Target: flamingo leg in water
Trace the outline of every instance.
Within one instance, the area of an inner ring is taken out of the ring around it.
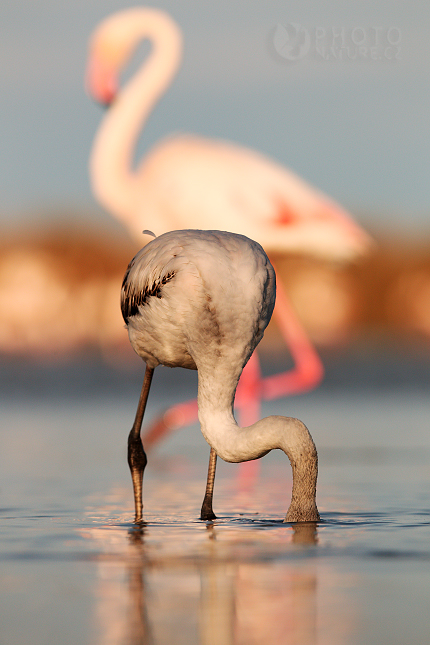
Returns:
[[[145,445],[148,449],[163,439],[164,436],[180,428],[196,422],[198,418],[198,410],[197,399],[193,399],[173,406],[168,409],[148,427],[144,435],[144,439]]]
[[[211,447],[210,454],[207,481],[206,489],[203,503],[201,509],[200,520],[212,520],[217,519],[213,511],[213,494],[215,477],[217,457],[215,450]]]
[[[144,379],[134,422],[128,438],[128,462],[132,476],[135,504],[135,523],[140,523],[142,520],[142,512],[143,508],[142,497],[142,491],[143,475],[147,462],[147,458],[141,440],[140,432],[153,375],[153,368],[146,367]]]

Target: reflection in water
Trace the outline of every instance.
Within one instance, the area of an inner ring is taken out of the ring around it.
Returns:
[[[266,559],[257,556],[253,542],[257,538],[267,543],[267,531],[251,529],[245,519],[241,530],[226,530],[226,524],[211,523],[194,526],[201,539],[198,549],[189,543],[188,557],[174,552],[168,553],[153,538],[151,525],[141,527],[108,526],[85,530],[85,536],[97,542],[102,555],[98,557],[99,567],[98,612],[99,644],[126,643],[130,645],[197,643],[204,645],[249,645],[258,644],[277,645],[281,643],[312,645],[317,642],[317,570],[314,559],[310,561],[302,556],[317,543],[317,526],[313,523],[292,527],[271,524],[274,532],[281,530],[289,539],[277,545],[275,552],[266,551]],[[183,539],[172,524],[171,537]]]
[[[316,623],[317,619],[316,604],[316,571],[301,571],[278,566],[268,567],[261,563],[253,567],[240,567],[236,588],[238,597],[237,612],[237,631],[239,638],[236,642],[244,645],[249,644],[269,643],[275,645],[284,642],[299,645],[312,645],[316,643]]]
[[[201,567],[201,642],[205,645],[215,645],[221,643],[228,645],[250,645],[264,643],[276,645],[285,642],[304,645],[316,643],[316,574],[305,569],[301,571],[276,562],[269,565],[264,562],[223,563],[218,561],[216,549],[209,547],[208,563]],[[316,522],[293,527],[293,544],[316,544]],[[209,528],[212,540],[216,539],[216,528],[211,524]]]
[[[207,546],[207,561],[199,567],[200,579],[200,632],[201,642],[205,645],[215,645],[220,642],[229,645],[234,644],[235,604],[235,583],[236,565],[228,562],[217,561],[216,529],[211,521],[207,526],[209,540]]]
[[[8,644],[119,645],[142,643],[192,645],[216,640],[243,644],[262,643],[337,645],[401,644],[418,645],[429,642],[429,494],[430,488],[429,397],[417,387],[412,391],[361,391],[354,395],[331,390],[294,403],[294,413],[303,417],[325,437],[321,455],[321,482],[318,499],[324,521],[316,529],[281,524],[291,489],[290,470],[275,453],[263,460],[263,473],[255,492],[238,492],[233,465],[225,464],[217,488],[217,506],[223,514],[212,526],[198,521],[205,450],[195,453],[192,430],[182,444],[166,444],[152,460],[145,491],[145,516],[148,522],[141,533],[129,533],[133,511],[126,465],[116,470],[122,440],[116,436],[130,406],[113,397],[80,402],[34,401],[5,402],[2,408],[0,586],[0,641]],[[84,494],[88,493],[86,515],[81,513]],[[270,413],[284,413],[274,403]],[[106,489],[101,494],[93,492],[102,485]],[[125,482],[112,489],[113,480]]]
[[[145,555],[143,545],[144,527],[134,527],[129,534],[129,540],[132,547],[127,567],[128,569],[128,588],[129,594],[128,611],[125,617],[125,626],[128,632],[127,642],[131,645],[151,645],[153,641],[150,631],[147,609],[149,604],[146,602],[144,581]]]

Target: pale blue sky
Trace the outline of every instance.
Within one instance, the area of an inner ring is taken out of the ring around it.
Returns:
[[[388,0],[327,2],[231,0],[178,2],[170,1],[150,3],[169,11],[184,30],[185,54],[181,71],[148,122],[139,147],[139,156],[155,141],[171,131],[186,131],[235,140],[271,155],[344,204],[357,215],[371,214],[373,223],[426,229],[430,213],[429,151],[430,147],[430,93],[428,80],[430,65],[430,4],[417,0],[408,3]],[[120,0],[16,0],[0,10],[0,43],[1,103],[0,222],[23,221],[32,214],[42,215],[61,209],[97,209],[90,191],[87,173],[87,160],[93,136],[103,113],[84,93],[83,78],[88,36],[98,21],[113,11],[130,5]],[[368,47],[377,27],[382,60],[365,59],[364,49],[356,60],[324,59],[315,52],[315,44],[338,47],[340,28],[344,30],[346,44],[352,45],[351,32]],[[291,23],[302,25],[310,39],[310,49],[302,58],[288,62],[273,51],[273,36],[277,23],[291,30]],[[388,29],[392,40],[397,39],[399,60],[388,60]],[[326,38],[315,39],[325,28]]]

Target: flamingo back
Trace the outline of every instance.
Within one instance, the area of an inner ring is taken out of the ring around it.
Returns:
[[[275,274],[272,266],[261,246],[244,236],[218,231],[185,230],[168,232],[156,238],[139,251],[129,265],[124,278],[121,294],[121,307],[133,348],[151,368],[161,364],[173,367],[179,366],[191,369],[210,368],[215,370],[227,364],[241,370],[260,341],[272,315],[275,299]]]

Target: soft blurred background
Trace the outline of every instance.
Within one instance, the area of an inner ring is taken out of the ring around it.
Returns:
[[[430,319],[430,246],[428,168],[430,94],[427,81],[430,51],[427,33],[430,6],[416,0],[412,6],[399,2],[328,3],[273,2],[265,4],[249,1],[215,4],[160,2],[152,4],[170,12],[184,31],[185,51],[182,69],[145,126],[137,157],[167,133],[184,131],[233,140],[267,153],[343,204],[379,243],[374,253],[354,266],[341,267],[296,257],[278,260],[293,303],[312,340],[328,356],[366,347],[411,351],[429,357]],[[5,356],[58,361],[86,353],[121,368],[133,358],[119,313],[118,294],[122,273],[138,246],[112,217],[97,205],[90,191],[87,162],[92,140],[104,112],[85,93],[83,79],[89,34],[102,17],[129,4],[121,1],[64,2],[51,0],[20,0],[2,7],[1,40],[2,108],[0,115],[3,146],[0,176],[0,352]],[[310,37],[309,50],[290,61],[275,51],[278,25],[290,32],[299,23]],[[276,332],[269,332],[265,348],[269,353],[277,343]],[[362,47],[340,51],[342,42],[352,46],[351,36]]]
[[[281,643],[362,645],[428,642],[430,450],[428,431],[430,371],[430,245],[429,206],[430,94],[428,81],[430,5],[422,0],[293,1],[152,2],[172,15],[184,33],[184,60],[177,77],[146,123],[135,159],[169,132],[187,132],[235,141],[270,155],[342,204],[378,242],[372,253],[349,266],[297,257],[276,257],[277,267],[299,317],[323,360],[327,374],[321,386],[309,394],[264,404],[262,414],[291,414],[304,420],[315,438],[320,460],[318,503],[324,521],[307,536],[280,522],[289,501],[292,477],[284,455],[269,454],[251,496],[240,497],[233,464],[218,464],[216,506],[220,520],[211,526],[197,521],[209,451],[196,425],[173,435],[153,452],[145,477],[145,509],[149,525],[140,535],[131,531],[132,495],[125,450],[144,368],[131,349],[119,310],[119,292],[124,270],[139,244],[91,195],[87,165],[92,142],[104,111],[85,94],[84,75],[88,39],[95,25],[108,14],[129,5],[121,0],[14,0],[0,7],[1,138],[0,181],[0,398],[1,402],[0,507],[0,641],[9,645],[67,643]],[[158,368],[148,407],[148,418],[196,393],[195,372]],[[292,363],[275,326],[270,326],[262,343],[263,372],[282,371]],[[284,36],[298,37],[291,61],[285,57]]]

